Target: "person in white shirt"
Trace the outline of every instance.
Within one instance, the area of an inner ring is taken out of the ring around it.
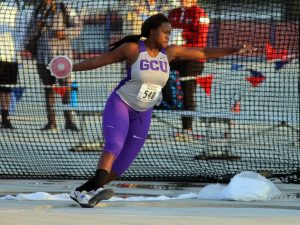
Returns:
[[[19,1],[11,0],[1,1],[0,4],[0,100],[1,112],[2,118],[1,127],[7,129],[13,129],[9,116],[9,112],[11,93],[12,86],[17,85],[18,75],[18,64],[17,59],[20,51],[24,45],[25,35],[24,29],[26,29],[26,21],[21,20],[19,7],[20,7]]]

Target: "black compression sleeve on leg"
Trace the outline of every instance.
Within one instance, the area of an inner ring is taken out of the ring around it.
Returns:
[[[85,183],[79,187],[76,188],[76,191],[81,191],[79,192],[86,191],[88,192],[95,189],[95,179],[96,181],[95,175],[94,177],[90,179]]]
[[[9,111],[7,110],[2,109],[1,111],[2,115],[2,121],[6,121],[7,120],[9,115]]]
[[[95,177],[95,189],[93,190],[97,190],[99,188],[104,186],[109,173],[107,170],[102,169],[98,169],[96,172]]]

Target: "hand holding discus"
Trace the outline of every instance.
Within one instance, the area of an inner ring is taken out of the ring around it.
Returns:
[[[67,77],[71,74],[73,67],[72,61],[66,56],[65,56],[59,55],[61,56],[57,56],[52,59],[49,65],[49,69],[51,73],[51,75],[57,78],[58,79],[63,79]]]

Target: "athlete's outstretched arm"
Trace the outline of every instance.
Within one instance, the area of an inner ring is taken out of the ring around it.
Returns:
[[[256,50],[256,48],[253,48],[252,45],[248,44],[244,44],[244,45],[240,47],[226,48],[193,48],[178,46],[168,46],[167,51],[168,57],[170,61],[174,59],[181,60],[199,60],[204,59],[217,58],[237,53],[251,52]]]
[[[126,44],[121,46],[112,51],[104,53],[98,56],[93,57],[82,61],[73,65],[73,71],[81,71],[92,70],[106,65],[115,63],[123,61],[127,59],[126,51],[127,53],[128,51]]]

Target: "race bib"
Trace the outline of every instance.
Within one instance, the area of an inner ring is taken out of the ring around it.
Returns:
[[[160,87],[162,86],[151,84],[143,84],[141,87],[137,97],[140,101],[147,102],[157,101],[158,98],[160,94],[162,88]]]

